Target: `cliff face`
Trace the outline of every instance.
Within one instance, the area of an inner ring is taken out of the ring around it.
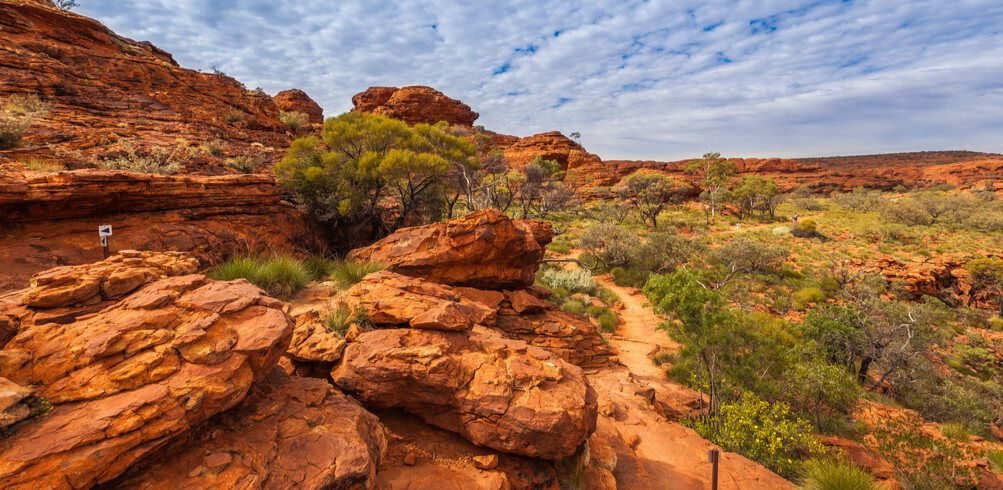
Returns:
[[[432,88],[424,86],[410,86],[402,88],[390,87],[372,87],[352,97],[354,107],[352,111],[378,114],[405,121],[409,124],[425,123],[432,124],[443,121],[453,125],[470,126],[480,116],[467,105]]]
[[[0,219],[5,225],[0,231],[0,270],[4,271],[0,290],[24,286],[30,274],[58,265],[78,264],[100,259],[102,254],[96,230],[99,225],[111,224],[114,232],[110,244],[113,251],[124,249],[188,251],[205,263],[227,253],[253,250],[290,251],[295,243],[308,243],[315,238],[304,217],[292,206],[282,203],[280,191],[270,177],[259,175],[197,176],[170,177],[114,171],[95,171],[86,170],[46,174],[36,173],[0,173]]]
[[[48,115],[30,128],[19,149],[0,153],[0,163],[29,159],[48,159],[74,166],[98,156],[116,153],[126,141],[139,148],[156,145],[172,146],[183,140],[190,144],[218,140],[224,153],[232,155],[285,149],[290,139],[279,119],[279,108],[265,92],[246,89],[241,83],[225,75],[204,73],[180,67],[168,53],[146,42],[137,42],[117,35],[95,20],[59,9],[44,1],[5,0],[0,6],[0,98],[14,94],[35,94],[50,107]],[[189,162],[185,171],[201,173],[214,171],[211,162]]]

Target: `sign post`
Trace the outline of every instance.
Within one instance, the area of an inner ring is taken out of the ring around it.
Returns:
[[[110,254],[108,242],[109,242],[109,237],[113,234],[111,225],[102,225],[98,227],[100,243],[102,247],[103,253],[104,258],[108,258]]]
[[[709,461],[712,465],[712,484],[711,486],[712,490],[718,490],[718,479],[719,469],[720,451],[717,449],[711,449],[708,454],[709,458]]]

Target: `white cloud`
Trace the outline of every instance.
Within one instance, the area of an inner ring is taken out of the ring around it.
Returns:
[[[786,156],[940,149],[1003,150],[1003,11],[999,0],[882,0],[646,1],[544,2],[524,0],[500,2],[313,0],[145,0],[127,8],[113,0],[81,0],[80,12],[97,18],[125,36],[151,41],[170,52],[185,66],[206,69],[215,64],[250,87],[261,86],[271,93],[294,86],[306,90],[332,115],[351,108],[350,96],[372,85],[430,85],[466,102],[482,114],[479,123],[493,130],[522,135],[546,130],[581,131],[585,145],[605,158],[678,159],[713,150],[739,156]]]

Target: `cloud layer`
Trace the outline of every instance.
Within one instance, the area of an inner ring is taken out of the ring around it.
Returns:
[[[888,0],[626,1],[494,1],[490,2],[347,0],[146,0],[128,4],[111,0],[80,0],[79,13],[97,18],[122,35],[153,43],[173,53],[182,65],[207,70],[215,66],[252,87],[260,86],[270,93],[293,87],[305,89],[331,116],[351,108],[350,96],[372,85],[430,85],[469,104],[482,115],[478,123],[497,131],[521,135],[548,130],[581,131],[584,145],[605,158],[669,160],[694,156],[711,150],[737,156],[802,156],[944,149],[1003,150],[1003,3],[997,0]]]

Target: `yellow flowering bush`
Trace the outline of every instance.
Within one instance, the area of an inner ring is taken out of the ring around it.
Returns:
[[[766,466],[781,475],[789,478],[797,474],[803,462],[824,454],[824,448],[812,432],[811,423],[792,415],[789,405],[781,402],[769,403],[750,394],[746,394],[736,402],[722,404],[719,416],[707,416],[694,420],[693,426],[702,436],[730,451],[737,452]]]

